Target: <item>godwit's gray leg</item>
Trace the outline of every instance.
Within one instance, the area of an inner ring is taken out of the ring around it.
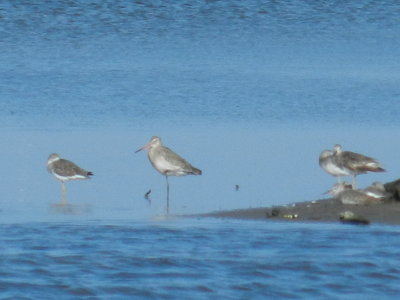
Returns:
[[[166,177],[167,189],[167,203],[166,210],[168,216],[169,214],[169,184],[168,175],[164,176]]]
[[[352,181],[353,189],[355,189],[356,191],[357,187],[356,178],[356,174],[353,174],[352,176],[353,180]]]
[[[61,181],[61,202],[62,204],[66,204],[67,202],[67,193],[66,186],[64,181]]]

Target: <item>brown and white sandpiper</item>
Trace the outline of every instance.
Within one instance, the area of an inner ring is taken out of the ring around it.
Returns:
[[[160,138],[154,135],[147,144],[134,152],[136,153],[147,148],[148,152],[148,157],[153,167],[160,173],[165,176],[167,185],[167,208],[166,206],[167,216],[169,213],[169,184],[168,177],[171,176],[197,175],[201,175],[202,171],[194,167],[188,162],[170,149],[164,146],[163,145]]]
[[[63,159],[57,154],[53,152],[49,157],[47,161],[47,168],[49,172],[53,174],[55,178],[61,182],[61,203],[67,203],[66,186],[64,182],[72,180],[78,180],[89,179],[93,173],[85,170],[81,168],[69,160]]]
[[[333,159],[335,164],[343,170],[349,176],[353,176],[353,188],[356,189],[356,175],[363,174],[369,172],[385,172],[386,170],[382,168],[380,163],[376,159],[357,153],[349,151],[343,151],[342,146],[338,144],[336,144],[333,151],[334,153]]]

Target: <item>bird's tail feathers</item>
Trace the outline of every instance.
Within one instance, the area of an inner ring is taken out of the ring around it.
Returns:
[[[201,170],[194,167],[192,167],[192,174],[197,175],[202,175],[202,171]]]

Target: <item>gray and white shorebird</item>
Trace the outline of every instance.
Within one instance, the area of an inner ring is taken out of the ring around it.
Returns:
[[[338,163],[335,159],[335,152],[331,150],[325,150],[323,151],[322,151],[319,157],[319,163],[320,167],[326,171],[328,173],[337,178],[337,182],[341,184],[341,177],[346,175],[347,177],[348,173],[342,166],[338,165]]]
[[[338,200],[343,204],[358,205],[375,204],[380,203],[381,199],[368,195],[365,191],[357,190],[353,189],[352,185],[345,182],[337,183],[326,193],[331,194],[334,198]]]
[[[392,196],[391,193],[387,192],[384,185],[380,182],[376,181],[377,182],[374,182],[368,187],[362,190],[365,194],[373,198],[379,199],[382,200],[390,198]]]
[[[342,145],[336,144],[332,150],[325,150],[321,152],[319,159],[319,165],[328,173],[336,177],[339,184],[341,181],[341,176],[353,176],[353,188],[356,188],[356,176],[359,174],[363,174],[369,172],[383,172],[385,171],[377,160],[367,156],[349,151],[342,151]]]
[[[385,172],[386,170],[382,168],[380,163],[376,159],[357,153],[349,151],[343,151],[342,146],[338,144],[336,144],[333,151],[334,153],[333,160],[335,164],[349,176],[353,176],[353,188],[356,188],[356,175],[363,174],[369,172]]]
[[[78,180],[89,179],[93,174],[92,172],[84,170],[69,160],[62,159],[58,154],[54,153],[49,156],[47,163],[47,168],[49,172],[53,174],[55,178],[61,182],[61,203],[67,203],[66,187],[65,182],[72,180]]]
[[[148,157],[153,167],[160,173],[165,176],[167,185],[167,205],[166,209],[168,215],[169,213],[169,184],[168,177],[171,176],[197,175],[201,175],[202,171],[194,167],[188,162],[170,149],[164,146],[163,145],[160,138],[154,135],[147,144],[134,152],[136,153],[147,148],[148,152]]]

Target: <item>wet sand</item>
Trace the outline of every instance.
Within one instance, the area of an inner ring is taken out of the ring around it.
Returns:
[[[324,199],[320,200],[301,202],[282,206],[266,207],[232,210],[228,211],[221,211],[204,214],[201,216],[209,217],[224,218],[276,220],[283,220],[291,222],[342,222],[360,224],[376,223],[381,224],[400,225],[400,202],[393,201],[389,202],[383,202],[379,204],[363,205],[353,205],[343,204],[335,199]],[[349,220],[341,220],[341,214],[347,211],[354,213],[355,217]]]
[[[394,225],[400,225],[400,179],[398,179],[384,184],[384,189],[386,196],[384,200],[378,200],[372,204],[361,204],[357,205],[351,204],[342,204],[339,200],[334,198],[294,203],[280,206],[253,208],[214,212],[201,215],[205,217],[228,218],[246,219],[267,220],[281,220],[292,222],[338,222],[364,225],[372,223]]]

